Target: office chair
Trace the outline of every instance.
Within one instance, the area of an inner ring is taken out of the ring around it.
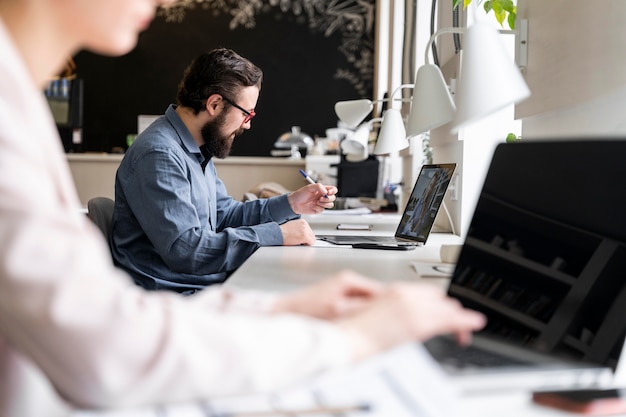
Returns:
[[[114,200],[106,197],[94,197],[87,202],[87,215],[100,229],[108,244],[110,235],[112,219],[114,207]]]

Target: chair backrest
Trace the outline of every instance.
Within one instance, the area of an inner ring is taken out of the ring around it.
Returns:
[[[94,197],[88,201],[87,206],[88,211],[87,212],[88,217],[99,227],[108,243],[111,230],[111,226],[114,208],[114,200],[106,197]]]

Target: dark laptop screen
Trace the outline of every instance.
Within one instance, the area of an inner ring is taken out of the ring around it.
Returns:
[[[504,339],[537,351],[609,366],[615,369],[626,333],[626,228],[626,140],[586,140],[560,141],[534,141],[499,145],[495,152],[448,292],[467,306],[483,312],[488,316],[488,324],[483,333],[495,338]]]

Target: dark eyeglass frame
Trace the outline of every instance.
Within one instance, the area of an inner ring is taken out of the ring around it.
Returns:
[[[254,110],[249,111],[240,106],[233,101],[226,97],[222,95],[222,98],[231,105],[241,111],[245,114],[245,117],[242,123],[243,124],[245,124],[249,122],[256,114]]]

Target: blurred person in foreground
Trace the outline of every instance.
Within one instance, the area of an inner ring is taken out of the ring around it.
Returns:
[[[106,55],[123,55],[136,45],[138,33],[148,27],[157,6],[166,3],[152,0],[0,0],[0,219],[0,415],[21,417],[67,415],[73,407],[104,408],[150,404],[277,389],[309,376],[353,363],[404,342],[424,340],[441,333],[455,333],[462,341],[484,325],[484,317],[466,309],[434,287],[405,284],[386,286],[346,271],[312,286],[290,294],[267,294],[231,291],[215,286],[187,298],[171,292],[147,292],[133,284],[130,277],[112,265],[108,247],[99,230],[79,210],[80,205],[58,133],[42,91],[51,75],[59,72],[67,58],[83,48]]]

